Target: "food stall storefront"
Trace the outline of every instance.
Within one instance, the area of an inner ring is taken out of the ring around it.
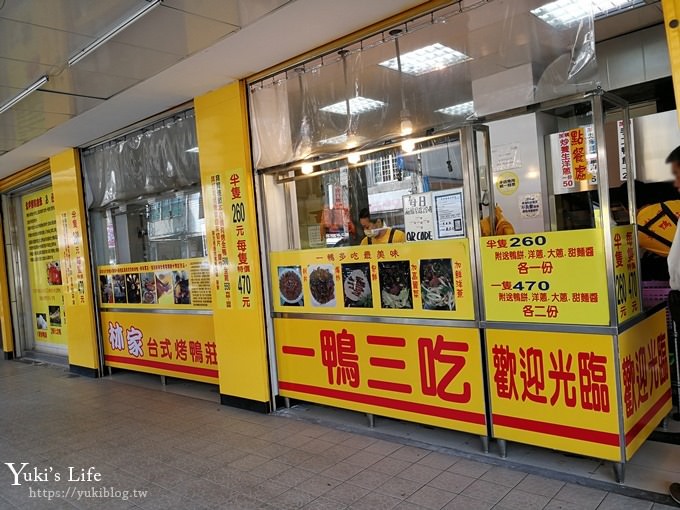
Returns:
[[[644,312],[640,301],[635,201],[630,146],[628,108],[622,100],[598,90],[592,12],[558,25],[537,0],[487,2],[461,1],[322,53],[250,82],[251,125],[258,190],[264,267],[268,288],[269,335],[276,362],[272,364],[272,383],[277,395],[366,413],[405,420],[479,435],[487,452],[492,437],[505,457],[507,440],[613,460],[618,479],[623,477],[623,466],[671,407],[665,310]],[[628,186],[626,203],[611,205],[609,187]]]
[[[103,366],[138,371],[214,384],[218,384],[217,349],[214,339],[210,277],[207,259],[206,237],[194,111],[185,107],[138,128],[103,141],[83,151],[82,157],[91,230],[92,250],[96,265]]]

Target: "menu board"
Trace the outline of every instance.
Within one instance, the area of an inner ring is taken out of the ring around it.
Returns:
[[[604,325],[610,324],[603,243],[603,232],[599,229],[587,229],[574,231],[549,232],[527,235],[483,237],[481,245],[484,299],[487,320],[492,321],[567,324]]]
[[[597,185],[597,150],[593,125],[589,125],[558,133],[551,138],[551,148],[553,152],[554,181],[555,193],[559,194],[579,189],[582,183],[589,185]]]
[[[31,300],[33,327],[36,343],[66,344],[66,339],[62,274],[57,229],[57,225],[52,188],[47,188],[22,196],[22,206],[29,281],[31,292]]]
[[[210,275],[206,258],[197,258],[121,265],[102,266],[98,267],[100,300],[102,308],[197,309],[208,309],[211,305]]]
[[[311,250],[276,252],[271,254],[272,287],[274,307],[277,312],[298,313],[433,318],[472,320],[474,316],[469,244],[467,239],[420,243],[403,243]]]

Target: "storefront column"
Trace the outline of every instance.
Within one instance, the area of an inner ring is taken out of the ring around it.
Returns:
[[[14,356],[14,345],[11,314],[11,308],[9,294],[7,264],[5,250],[4,229],[0,228],[0,332],[2,343],[3,359],[12,359]]]
[[[62,271],[65,315],[68,326],[68,355],[70,370],[75,373],[97,377],[99,369],[94,299],[92,290],[91,273],[86,224],[80,164],[77,150],[70,149],[50,158],[50,164]]]
[[[255,198],[249,144],[245,86],[240,83],[233,83],[195,99],[196,125],[210,267],[215,338],[217,345],[221,403],[266,412],[270,410],[270,399],[262,286],[258,245]]]
[[[676,101],[680,105],[680,0],[662,0],[662,4],[670,61]],[[680,109],[678,109],[679,115],[679,123],[680,121]]]

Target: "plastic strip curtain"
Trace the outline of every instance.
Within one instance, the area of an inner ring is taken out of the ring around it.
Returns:
[[[200,182],[195,121],[193,110],[175,115],[136,132],[91,148],[84,151],[82,159],[86,183],[89,208],[100,208],[116,202],[124,202],[141,196],[157,194],[184,188]]]
[[[250,91],[253,141],[256,167],[262,169],[344,149],[364,146],[412,132],[423,134],[428,130],[457,126],[470,119],[595,88],[597,84],[592,0],[464,0],[451,6],[388,31],[260,82],[251,84]],[[536,10],[551,4],[550,17]]]

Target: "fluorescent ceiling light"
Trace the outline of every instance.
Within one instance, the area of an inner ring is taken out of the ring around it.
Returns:
[[[162,0],[145,0],[143,7],[128,17],[123,20],[117,25],[95,40],[83,49],[79,51],[68,60],[69,67],[74,65],[87,56],[124,30],[147,14],[161,4]]]
[[[461,52],[438,43],[430,45],[407,53],[400,55],[402,72],[416,76],[439,70],[461,63],[471,60],[473,59]],[[395,70],[400,70],[396,57],[380,63],[379,65]]]
[[[199,152],[199,148],[198,147],[194,147],[185,151],[185,152],[190,153],[197,153]]]
[[[617,11],[628,9],[645,3],[645,0],[557,0],[532,10],[531,13],[543,21],[556,28],[565,28],[587,17],[591,12],[596,19],[605,17]]]
[[[460,116],[474,112],[474,105],[473,101],[463,103],[443,108],[436,110],[437,112],[448,115],[455,116]]]
[[[14,106],[22,100],[38,89],[49,81],[48,76],[43,76],[34,83],[14,97],[0,106],[0,114],[5,112]]]
[[[385,106],[384,102],[359,96],[349,99],[349,107],[352,115],[356,115],[379,109]],[[347,115],[347,101],[342,101],[321,108],[320,110],[326,112]]]

